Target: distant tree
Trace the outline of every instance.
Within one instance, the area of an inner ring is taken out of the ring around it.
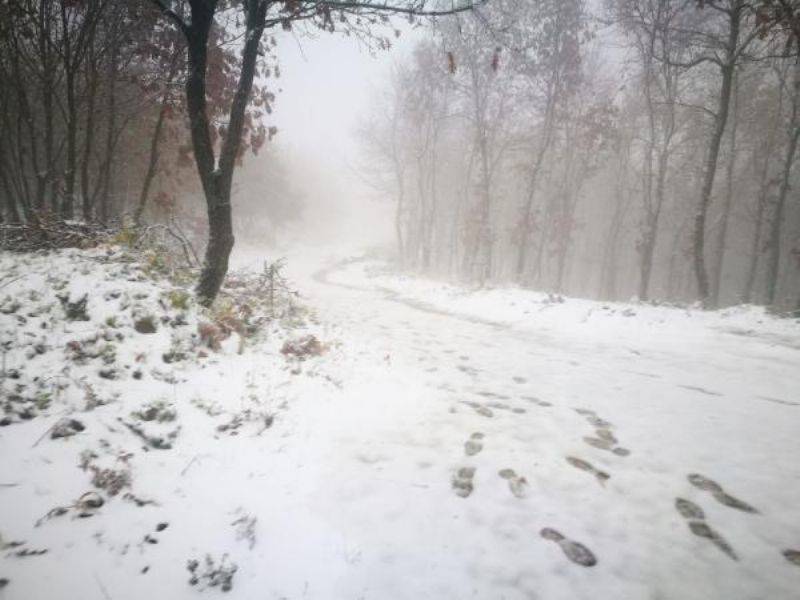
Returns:
[[[611,15],[620,25],[634,53],[638,64],[638,90],[643,101],[646,124],[644,129],[646,142],[643,158],[642,216],[641,231],[637,244],[640,262],[639,299],[645,301],[649,298],[654,259],[661,218],[666,200],[666,186],[670,160],[678,127],[676,119],[678,95],[680,87],[680,69],[671,62],[680,59],[685,50],[672,28],[673,22],[680,11],[680,5],[671,0],[615,0],[611,3]],[[656,55],[663,59],[658,62]]]

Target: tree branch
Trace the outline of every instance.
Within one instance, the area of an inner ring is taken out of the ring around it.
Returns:
[[[478,6],[483,4],[488,0],[469,0],[458,6],[453,6],[448,9],[440,9],[426,10],[427,1],[413,3],[409,2],[405,5],[393,4],[387,0],[382,2],[363,0],[321,0],[318,5],[334,9],[353,10],[351,9],[373,10],[377,12],[388,12],[413,16],[421,16],[436,17],[452,15],[472,10]]]
[[[180,15],[179,15],[165,3],[165,0],[150,0],[156,7],[172,21],[173,21],[184,34],[188,34],[189,27]]]

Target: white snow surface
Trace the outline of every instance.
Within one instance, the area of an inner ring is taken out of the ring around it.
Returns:
[[[0,543],[25,542],[0,551],[0,599],[122,599],[215,597],[281,599],[676,599],[798,599],[800,568],[781,554],[800,547],[800,324],[748,307],[715,312],[555,298],[519,289],[475,291],[393,273],[376,261],[289,261],[302,296],[319,317],[296,332],[278,327],[239,354],[235,342],[203,359],[164,364],[161,358],[183,327],[161,326],[155,335],[136,334],[116,301],[103,300],[110,290],[121,290],[153,314],[175,316],[156,302],[171,286],[146,280],[119,280],[121,264],[74,251],[29,258],[16,272],[19,256],[0,255],[0,297],[24,299],[34,290],[60,312],[53,281],[68,280],[70,291],[90,290],[89,322],[57,321],[52,330],[40,330],[42,318],[0,313],[0,331],[13,342],[4,366],[34,376],[90,382],[99,396],[114,400],[87,412],[74,384],[35,419],[0,428]],[[51,508],[68,505],[92,488],[91,474],[78,466],[84,450],[95,452],[97,465],[130,469],[130,493],[158,503],[141,507],[117,494],[88,518],[77,518],[74,510],[35,525]],[[74,337],[95,332],[116,310],[125,339],[117,344],[117,363],[144,371],[142,380],[99,378],[97,360],[83,366],[66,362],[64,348]],[[119,422],[154,399],[169,403],[178,417],[157,431],[181,427],[171,449],[143,451],[142,441]],[[209,555],[237,564],[232,591],[188,585],[187,561]],[[681,497],[703,508],[706,523],[729,543],[739,560],[733,560],[709,540],[693,534],[674,504]],[[311,332],[330,347],[324,355],[302,362],[288,361],[279,351],[284,338]],[[548,526],[589,548],[598,560],[591,568],[572,563],[557,544],[539,535]],[[725,505],[686,478],[697,472],[759,511],[751,514]],[[247,421],[234,437],[216,428],[247,408],[275,415],[270,429]],[[624,457],[584,442],[596,430],[585,412],[590,411],[630,454]],[[41,436],[65,414],[83,421],[86,430],[64,440]],[[451,481],[464,466],[474,468],[473,489],[467,497],[456,495]],[[577,457],[611,476],[605,483],[566,461]],[[29,359],[20,341],[29,337],[53,348]],[[483,434],[480,452],[467,456],[465,444],[475,432]],[[203,314],[191,308],[184,330],[194,332]],[[255,517],[251,537],[234,521]],[[515,470],[516,495],[499,471]],[[15,556],[20,548],[49,550],[41,556]],[[212,417],[195,404],[212,403],[222,414]],[[6,393],[16,383],[5,378]]]

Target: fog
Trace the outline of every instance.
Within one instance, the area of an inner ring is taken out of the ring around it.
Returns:
[[[112,600],[228,598],[239,600],[798,600],[800,574],[800,0],[0,0],[0,600]]]
[[[364,148],[357,131],[380,89],[387,85],[392,65],[408,57],[417,41],[427,35],[425,31],[399,25],[403,35],[393,40],[393,47],[387,50],[371,48],[367,42],[345,36],[320,33],[310,36],[288,33],[281,34],[278,58],[282,73],[278,86],[275,112],[268,120],[278,128],[275,147],[296,163],[298,171],[315,174],[311,180],[304,179],[301,186],[304,199],[304,218],[282,235],[284,246],[294,247],[295,242],[314,243],[331,246],[341,241],[353,250],[392,243],[392,199],[368,183],[360,171],[364,158]],[[271,157],[250,157],[247,168],[259,169],[263,161],[269,161]],[[244,191],[247,187],[247,177],[241,176],[236,180]],[[244,239],[251,246],[258,240]]]
[[[282,33],[277,58],[282,70],[274,112],[267,120],[279,128],[270,153],[248,159],[247,173],[268,161],[290,162],[303,204],[303,218],[281,230],[283,240],[345,241],[350,249],[379,245],[393,248],[405,269],[470,284],[515,283],[550,292],[612,300],[636,298],[723,306],[755,301],[793,308],[800,282],[796,261],[797,203],[786,203],[781,164],[792,147],[784,133],[793,100],[773,90],[789,90],[786,59],[770,57],[770,42],[749,43],[746,61],[734,65],[736,88],[725,97],[726,125],[717,145],[714,139],[716,104],[713,67],[679,68],[682,53],[697,54],[690,39],[681,39],[668,60],[644,53],[642,35],[660,24],[625,13],[625,5],[589,3],[581,14],[556,16],[585,38],[580,48],[557,46],[572,33],[550,39],[535,27],[536,8],[527,9],[532,22],[509,34],[509,6],[481,9],[480,18],[445,21],[414,28],[403,25],[390,50],[372,48],[367,40],[338,35]],[[695,19],[702,28],[706,14],[688,13],[668,17]],[[519,35],[532,35],[529,48],[520,51]],[[481,155],[491,164],[483,173],[474,166]],[[692,220],[702,206],[702,229]],[[241,189],[247,189],[246,171],[237,180]],[[553,89],[547,74],[564,80]],[[707,144],[720,147],[712,162]],[[559,54],[548,54],[547,44],[556,44]],[[571,187],[557,182],[560,176],[571,180]],[[702,251],[695,250],[700,230]],[[774,223],[786,223],[777,235]]]

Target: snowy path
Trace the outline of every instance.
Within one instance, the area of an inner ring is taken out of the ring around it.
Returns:
[[[572,300],[553,306],[519,289],[479,295],[444,289],[438,284],[373,274],[359,261],[318,271],[320,261],[289,260],[298,287],[320,318],[310,331],[332,345],[322,357],[295,364],[280,354],[280,336],[244,352],[212,353],[206,361],[162,365],[157,347],[145,373],[161,369],[181,380],[94,380],[99,392],[124,391],[119,401],[71,412],[86,424],[86,432],[67,439],[37,441],[68,406],[56,403],[51,414],[0,430],[0,582],[0,600],[136,600],[149,596],[173,600],[225,596],[221,590],[188,585],[187,560],[226,555],[238,568],[228,597],[300,600],[531,600],[613,599],[618,600],[795,600],[800,586],[800,556],[782,553],[800,549],[800,341],[797,323],[764,319],[750,312],[732,316]],[[90,476],[78,465],[86,449],[98,453],[102,464],[130,463],[133,495],[157,501],[143,506],[116,496],[86,519],[69,514],[35,525],[52,507],[65,505],[90,490]],[[114,424],[153,399],[167,398],[182,429],[171,450],[143,451],[140,439]],[[276,415],[269,430],[246,422],[237,436],[220,433],[219,425],[248,408]],[[63,368],[65,338],[51,336],[52,351],[30,362],[33,374]],[[7,543],[19,540],[45,554],[18,557]],[[122,369],[142,338],[130,335],[120,351]],[[69,257],[62,257],[63,276],[74,278]],[[96,285],[116,287],[119,280],[98,278]],[[94,374],[91,363],[72,373]]]
[[[359,277],[358,269],[344,275],[334,272],[319,273],[311,293],[325,320],[340,323],[344,345],[359,349],[342,402],[330,407],[323,435],[315,440],[330,524],[342,539],[340,570],[331,574],[330,589],[317,579],[316,597],[413,598],[795,598],[800,585],[800,569],[781,555],[785,549],[800,547],[800,435],[800,351],[763,340],[705,331],[676,345],[674,340],[640,339],[639,344],[508,328],[392,294]],[[570,561],[558,545],[539,534],[550,527],[591,549],[599,564],[588,569]],[[756,507],[758,514],[725,505],[714,497],[711,483],[686,478],[698,473],[724,487],[723,501],[732,496]],[[716,532],[739,558],[734,561],[707,537]],[[675,498],[689,500],[684,505],[703,512],[681,516]]]

